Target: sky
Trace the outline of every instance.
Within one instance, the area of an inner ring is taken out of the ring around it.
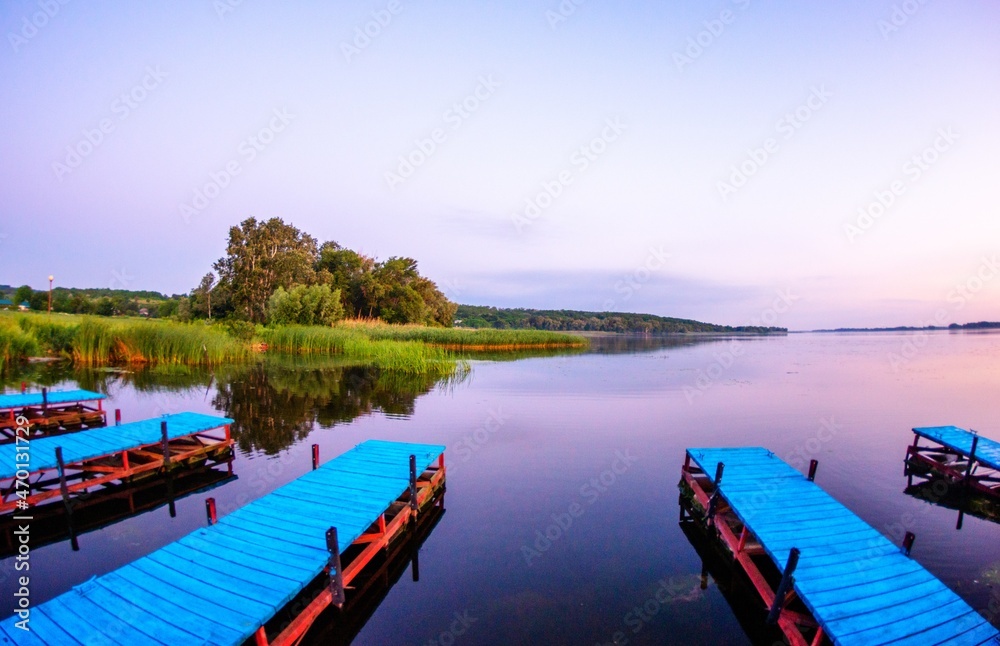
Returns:
[[[188,292],[224,253],[228,229],[248,217],[281,219],[315,236],[379,257],[407,256],[455,302],[483,305],[644,312],[735,325],[759,322],[796,329],[962,323],[1000,318],[1000,222],[996,208],[1000,90],[1000,6],[987,0],[810,3],[750,0],[663,3],[548,0],[509,2],[270,2],[263,0],[206,0],[157,3],[6,0],[0,11],[0,258],[0,283],[46,288],[50,273],[56,285]]]

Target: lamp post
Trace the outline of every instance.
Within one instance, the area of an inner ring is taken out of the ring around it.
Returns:
[[[49,285],[48,304],[48,313],[51,314],[52,304],[52,292],[54,276],[50,274],[48,278],[50,286]]]

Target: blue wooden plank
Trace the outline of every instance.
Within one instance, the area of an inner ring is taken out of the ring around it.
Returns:
[[[923,627],[919,630],[911,630],[904,636],[880,643],[890,643],[894,646],[931,646],[950,640],[952,644],[975,644],[975,631],[980,631],[985,621],[980,615],[968,607],[961,616],[954,616],[944,621],[940,621],[934,626],[929,628]],[[858,633],[855,637],[860,640],[869,640],[861,643],[878,643],[871,640],[882,639],[878,628],[864,633]],[[993,635],[997,634],[993,628]]]
[[[34,439],[31,444],[31,471],[56,468],[55,447],[62,447],[64,462],[70,463],[99,457],[142,445],[161,442],[160,420],[165,419],[168,423],[168,436],[173,439],[231,424],[232,419],[187,412],[117,426],[80,431],[72,434]],[[0,463],[0,478],[11,478],[15,476],[15,463],[11,458]],[[11,444],[0,448],[0,456],[5,455],[1,449],[14,450]]]
[[[228,588],[214,580],[192,576],[186,572],[179,572],[158,563],[147,557],[136,561],[116,571],[123,576],[142,583],[145,587],[155,593],[162,590],[181,600],[196,600],[196,606],[219,606],[235,614],[244,613],[251,617],[265,616],[272,610],[271,606],[244,594],[245,588]],[[225,578],[226,583],[232,583],[231,579]],[[231,621],[228,625],[234,625]]]
[[[59,405],[102,400],[106,399],[106,395],[92,391],[77,389],[73,390],[50,390],[47,394],[47,402],[51,405]],[[41,406],[43,402],[43,396],[40,392],[18,393],[0,395],[0,410],[16,409],[31,406]]]
[[[5,621],[0,624],[0,644],[23,644],[26,646],[47,646],[50,644],[58,644],[62,642],[47,642],[42,639],[34,629],[34,623],[32,621],[30,630],[23,630],[13,625],[13,622]],[[66,644],[77,644],[77,642],[73,641]]]
[[[971,453],[973,438],[973,433],[964,429],[952,426],[943,426],[941,427],[922,427],[914,428],[913,432],[957,451],[967,456]],[[1000,469],[1000,443],[980,434],[975,457],[982,463],[995,469]]]
[[[315,578],[328,562],[324,531],[337,525],[341,551],[372,524],[408,488],[408,453],[417,454],[420,471],[435,461],[444,447],[410,444],[394,448],[390,443],[364,444],[299,479],[221,519],[219,523],[195,531],[141,559],[35,608],[34,613],[48,613],[61,628],[84,644],[137,643],[203,644],[240,644]],[[159,438],[159,420],[147,420],[128,429],[128,439]],[[202,415],[167,424],[171,434],[188,434],[206,421]],[[75,446],[78,451],[91,450],[107,438],[91,436]],[[95,621],[118,630],[120,641],[95,631]],[[161,626],[169,617],[174,627]]]
[[[904,605],[900,612],[893,612],[891,617],[886,617],[884,612],[875,611],[862,614],[846,619],[827,623],[827,629],[834,630],[838,635],[851,636],[855,639],[865,638],[874,642],[886,643],[893,639],[905,638],[932,628],[944,622],[949,622],[955,619],[955,612],[964,612],[970,610],[959,598],[955,597],[943,603],[939,601],[939,595],[927,598],[918,598]]]
[[[62,597],[57,597],[47,602],[44,606],[46,614],[79,641],[88,646],[118,646],[117,642],[104,635],[104,631],[99,627],[92,625],[81,617],[68,607]]]
[[[61,598],[68,608],[102,631],[102,634],[117,643],[136,644],[140,643],[169,645],[189,643],[193,636],[146,613],[131,603],[123,600],[91,581],[75,588]]]
[[[914,643],[935,643],[947,637],[947,631],[969,635],[969,639],[997,637],[997,630],[974,623],[975,612],[964,601],[913,560],[901,554],[900,549],[802,475],[762,447],[712,449],[706,448],[689,449],[688,456],[713,480],[718,462],[726,464],[719,490],[735,515],[750,529],[778,569],[783,568],[791,547],[799,547],[801,554],[794,585],[799,597],[823,626],[835,644],[846,646],[891,643],[921,635]],[[977,642],[955,641],[955,645]]]
[[[288,532],[283,529],[269,528],[262,528],[252,525],[224,525],[220,523],[215,531],[219,535],[229,537],[252,545],[269,544],[280,546],[281,551],[290,553],[302,558],[313,559],[327,551],[321,534],[316,533],[316,540],[309,540],[304,536]]]
[[[174,542],[149,556],[162,563],[176,567],[188,568],[193,565],[199,567],[220,572],[233,579],[237,579],[257,588],[261,599],[272,603],[276,599],[280,600],[279,591],[285,588],[293,579],[288,578],[284,572],[276,573],[266,565],[261,565],[261,570],[241,563],[236,554],[226,553],[217,555],[205,552],[181,542]]]
[[[228,622],[233,620],[232,613],[216,605],[207,610],[202,608],[202,604],[184,606],[183,601],[176,596],[170,599],[159,596],[153,591],[142,587],[113,572],[99,580],[99,584],[116,594],[125,594],[127,599],[147,612],[160,617],[167,617],[204,640],[214,643],[230,643],[240,638],[240,633],[228,628],[218,620],[221,613],[226,613]],[[251,622],[246,622],[246,628],[250,628]]]
[[[7,631],[16,643],[30,644],[43,643],[51,645],[74,646],[80,643],[62,628],[45,613],[44,607],[37,607],[32,610],[30,626],[32,635],[40,641],[30,640],[26,641],[19,641],[24,638],[24,631],[13,627],[14,617],[4,621],[4,626],[10,626]]]
[[[280,570],[283,578],[294,580],[316,575],[316,568],[309,568],[310,563],[315,563],[315,552],[305,555],[286,548],[282,544],[280,549],[274,549],[269,545],[261,542],[251,543],[226,535],[217,530],[212,532],[208,540],[195,535],[190,535],[178,542],[180,544],[202,552],[213,554],[228,561],[239,564],[251,569],[266,573]]]

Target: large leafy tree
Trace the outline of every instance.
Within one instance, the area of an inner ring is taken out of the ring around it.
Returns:
[[[237,227],[230,227],[227,254],[213,265],[221,282],[228,291],[237,315],[250,321],[263,323],[267,320],[268,300],[278,287],[288,289],[297,284],[309,284],[315,281],[315,266],[317,259],[317,244],[314,238],[276,217],[260,223],[252,217],[245,220]]]

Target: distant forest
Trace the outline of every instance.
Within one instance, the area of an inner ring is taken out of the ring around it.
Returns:
[[[816,330],[816,332],[889,332],[912,331],[956,330],[1000,329],[1000,322],[992,322],[982,321],[963,324],[957,324],[953,323],[946,327],[940,326],[930,326],[920,327],[906,326],[871,328],[844,328]]]
[[[540,310],[516,308],[510,309],[485,306],[458,305],[455,317],[455,324],[462,327],[512,329],[534,329],[560,331],[583,331],[652,334],[699,333],[754,333],[787,333],[787,328],[754,326],[725,326],[684,319],[665,317],[648,314],[639,314],[616,312],[593,312],[569,310]]]

